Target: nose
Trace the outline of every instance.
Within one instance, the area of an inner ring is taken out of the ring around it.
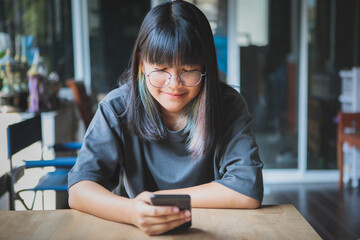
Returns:
[[[174,88],[179,87],[177,86],[181,85],[180,76],[175,74],[170,76],[170,81],[169,79],[170,83],[168,85],[169,87]]]

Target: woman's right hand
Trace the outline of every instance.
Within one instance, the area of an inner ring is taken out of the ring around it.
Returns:
[[[132,199],[133,214],[132,219],[133,224],[137,226],[142,231],[149,235],[158,235],[164,233],[177,227],[191,220],[190,214],[190,210],[180,211],[178,207],[156,206],[152,206],[150,203],[151,192],[143,192],[136,197],[137,198]]]

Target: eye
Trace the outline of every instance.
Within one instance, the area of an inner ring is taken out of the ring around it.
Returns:
[[[202,67],[199,65],[185,65],[187,66],[183,66],[182,69],[183,72],[197,71],[201,72],[202,71]]]
[[[168,68],[164,67],[155,67],[153,68],[157,71],[164,71]]]
[[[169,68],[167,65],[162,65],[153,64],[149,65],[153,68],[155,69],[153,70],[165,70]]]

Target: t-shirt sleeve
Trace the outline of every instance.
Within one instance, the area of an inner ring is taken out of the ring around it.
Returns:
[[[263,181],[262,172],[263,164],[260,159],[258,151],[258,147],[251,126],[253,117],[249,114],[245,101],[241,95],[237,93],[233,93],[228,102],[226,109],[228,109],[221,146],[222,152],[218,167],[218,177],[215,181],[231,189],[262,202],[263,196]]]
[[[99,106],[85,135],[82,147],[79,152],[76,163],[70,171],[68,175],[68,188],[79,181],[88,180],[96,182],[111,191],[118,185],[122,150],[120,142],[118,122],[118,117],[109,105],[102,102]]]

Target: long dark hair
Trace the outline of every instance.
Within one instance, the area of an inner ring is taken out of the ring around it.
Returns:
[[[206,76],[203,80],[201,89],[197,97],[189,102],[187,109],[186,117],[193,119],[193,124],[189,131],[187,146],[191,154],[194,159],[199,159],[208,154],[214,144],[217,133],[218,120],[219,82],[218,70],[215,47],[211,28],[207,19],[203,13],[195,6],[187,2],[178,0],[179,1],[167,1],[153,8],[146,16],[141,26],[133,51],[131,63],[131,67],[126,78],[131,81],[131,89],[126,107],[127,126],[129,131],[146,140],[153,141],[157,141],[163,139],[166,135],[161,119],[161,114],[158,108],[158,103],[151,96],[145,99],[142,93],[145,87],[143,86],[140,57],[150,63],[172,66],[189,65],[201,64],[206,72]],[[196,112],[189,113],[189,109],[196,109]],[[150,101],[155,104],[149,104],[145,101]]]

